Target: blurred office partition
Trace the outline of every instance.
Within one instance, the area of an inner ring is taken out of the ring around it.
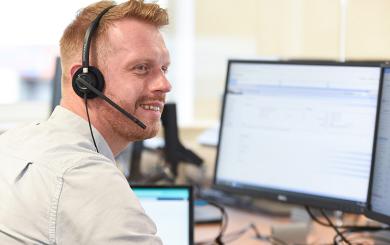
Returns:
[[[61,63],[60,57],[57,57],[55,61],[55,69],[52,81],[52,91],[51,102],[50,113],[52,112],[57,105],[59,105],[61,98],[61,78],[62,74]]]

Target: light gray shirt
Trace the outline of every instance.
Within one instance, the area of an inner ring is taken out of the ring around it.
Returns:
[[[85,120],[65,108],[58,106],[48,120],[44,122],[30,125],[9,131],[0,136],[0,244],[56,244],[60,245],[87,244],[135,244],[139,245],[150,244],[161,244],[161,240],[157,237],[155,224],[148,218],[122,173],[118,170],[114,163],[114,157],[107,143],[97,130],[93,129],[100,154],[96,152],[91,137],[88,124]]]

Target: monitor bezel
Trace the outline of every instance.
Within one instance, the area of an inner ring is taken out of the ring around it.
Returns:
[[[377,140],[379,128],[380,115],[382,96],[383,96],[384,74],[386,69],[390,69],[390,64],[382,64],[381,66],[380,85],[380,91],[378,97],[378,108],[376,120],[374,137],[373,152],[372,158],[370,178],[368,195],[367,198],[367,207],[365,211],[365,216],[369,218],[383,223],[390,224],[390,215],[386,215],[372,210],[372,201],[371,196],[372,192],[374,175],[375,169],[375,160],[376,154]]]
[[[130,187],[133,191],[133,188],[142,189],[142,188],[147,189],[153,188],[162,189],[187,189],[189,193],[189,244],[194,244],[194,198],[193,187],[190,185],[152,185],[148,184],[144,185],[140,184],[130,184]]]
[[[261,187],[255,187],[252,189],[247,186],[241,187],[226,185],[217,181],[217,176],[219,161],[220,146],[219,142],[221,141],[224,119],[228,84],[230,75],[230,71],[232,64],[264,64],[287,65],[302,65],[325,66],[337,66],[360,67],[376,67],[381,70],[380,63],[376,64],[360,62],[351,63],[347,62],[317,61],[286,61],[276,60],[278,61],[259,60],[229,59],[227,63],[227,72],[220,116],[220,125],[218,137],[217,154],[216,153],[213,181],[214,188],[228,192],[251,196],[257,198],[264,198],[282,202],[332,210],[338,210],[351,213],[357,213],[361,214],[366,212],[367,204],[367,200],[364,202],[360,202],[321,196],[277,189]],[[381,78],[379,78],[376,112],[376,119],[378,115],[379,95],[381,87]],[[372,172],[372,164],[370,167],[370,172]],[[366,197],[368,199],[368,191]],[[376,128],[374,128],[375,133]]]

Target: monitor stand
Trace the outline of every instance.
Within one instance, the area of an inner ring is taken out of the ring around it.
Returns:
[[[279,216],[287,216],[291,215],[292,206],[291,205],[277,202],[264,199],[253,199],[252,202],[253,208],[267,214]]]
[[[141,154],[144,148],[143,141],[133,142],[133,151],[129,160],[130,170],[130,176],[128,176],[128,180],[130,183],[147,184],[155,183],[163,181],[164,182],[174,183],[178,176],[179,165],[181,164],[191,165],[199,169],[203,168],[203,159],[201,158],[195,153],[183,145],[180,140],[177,120],[176,105],[175,103],[166,103],[161,116],[162,127],[163,125],[164,143],[162,149],[163,156],[161,166],[156,173],[146,174],[142,173],[141,168],[142,161],[141,160]]]
[[[249,197],[249,196],[233,194],[229,192],[225,192],[221,190],[212,188],[201,189],[198,195],[201,199],[210,200],[220,204],[250,211],[257,212],[267,215],[285,217],[290,216],[293,205],[281,203],[264,199]]]

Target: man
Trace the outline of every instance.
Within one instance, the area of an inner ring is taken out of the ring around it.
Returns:
[[[102,11],[115,4],[109,1],[102,1],[86,7],[66,29],[60,42],[60,48],[62,64],[62,102],[47,121],[8,131],[0,137],[0,244],[161,244],[161,240],[156,236],[156,228],[153,222],[147,217],[123,175],[114,165],[114,157],[132,141],[153,137],[160,127],[160,118],[166,94],[172,88],[165,76],[169,65],[169,55],[158,28],[168,23],[167,12],[155,4],[147,4],[137,0],[130,0],[107,10],[101,19],[97,30],[92,38],[90,63],[102,72],[106,84],[102,93],[146,125],[146,130],[140,127],[99,97],[86,100],[76,94],[72,86],[72,80],[76,73],[82,66],[82,50],[84,35],[91,23]]]

